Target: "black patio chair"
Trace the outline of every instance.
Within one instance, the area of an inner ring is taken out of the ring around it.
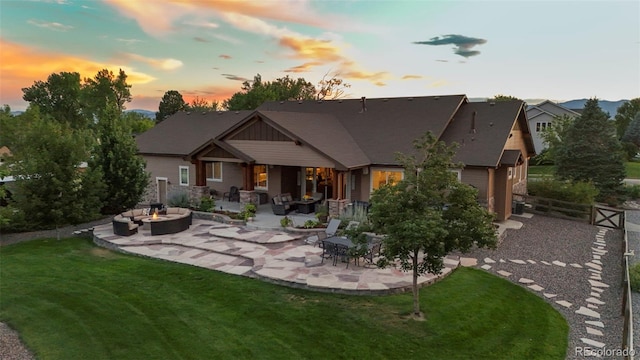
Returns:
[[[341,259],[341,261],[345,261],[346,259],[347,264],[346,268],[348,268],[351,258],[352,257],[351,250],[348,246],[344,245],[337,244],[336,246],[335,244],[335,251],[334,255],[333,264],[334,266],[337,265],[338,259]]]
[[[322,259],[321,263],[323,263],[324,259],[328,259],[334,257],[335,259],[336,246],[334,243],[328,242],[324,240],[323,239],[321,243],[323,250]]]
[[[232,201],[238,202],[240,201],[240,197],[239,188],[236,186],[231,186],[230,191],[223,194],[223,200],[226,199],[231,202]]]

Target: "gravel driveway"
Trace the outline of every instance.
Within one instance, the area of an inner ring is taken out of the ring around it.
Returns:
[[[582,222],[561,219],[537,215],[530,218],[515,216],[511,219],[523,223],[522,229],[507,230],[506,236],[496,250],[475,249],[460,256],[478,258],[477,266],[522,286],[526,287],[549,303],[565,317],[570,327],[567,359],[585,359],[580,353],[586,348],[597,349],[591,341],[603,343],[605,349],[621,349],[623,319],[621,315],[622,283],[621,257],[622,253],[622,231],[593,226]],[[591,311],[595,311],[601,317],[597,319]],[[603,358],[617,358],[606,356]]]

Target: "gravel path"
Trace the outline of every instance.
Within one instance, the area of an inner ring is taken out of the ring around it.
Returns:
[[[28,350],[26,348],[20,340],[18,333],[3,323],[0,323],[0,359],[5,360],[31,360],[35,359],[32,353]]]
[[[581,222],[536,215],[531,218],[512,217],[512,219],[523,223],[522,229],[508,230],[505,238],[496,250],[475,249],[460,256],[478,258],[478,265],[499,276],[505,277],[506,272],[511,274],[505,278],[522,286],[533,286],[537,285],[543,289],[529,288],[532,292],[544,299],[562,314],[570,325],[567,359],[585,359],[575,352],[577,348],[594,347],[584,343],[581,339],[585,338],[604,343],[606,349],[621,349],[623,319],[621,315],[622,283],[621,257],[622,253],[622,231],[597,227]],[[590,280],[595,272],[587,263],[594,264],[594,259],[601,262],[601,282],[609,285],[596,297]],[[606,244],[605,248],[607,253],[595,259],[592,248],[596,247],[597,236],[602,236]],[[594,310],[600,315],[600,319],[589,317],[575,312],[583,307]],[[596,298],[605,303],[588,306],[587,298]],[[584,321],[601,321],[604,327],[595,326]],[[602,332],[602,335],[589,334],[587,328]],[[522,278],[534,281],[527,284],[522,283]],[[510,260],[521,260],[516,263]],[[492,259],[485,263],[486,258]]]

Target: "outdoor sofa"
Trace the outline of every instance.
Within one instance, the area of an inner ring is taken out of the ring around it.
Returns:
[[[112,221],[113,227],[113,231],[115,235],[124,236],[130,236],[138,232],[139,225],[133,222],[129,217],[125,217],[120,214],[114,217]]]

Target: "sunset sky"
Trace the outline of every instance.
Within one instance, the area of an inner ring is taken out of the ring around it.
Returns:
[[[101,0],[1,0],[0,5],[0,104],[9,104],[13,110],[24,110],[28,104],[22,100],[22,89],[57,72],[68,71],[79,72],[82,77],[92,77],[101,69],[126,70],[134,99],[126,108],[157,111],[160,99],[167,90],[178,90],[188,102],[196,96],[209,100],[223,100],[240,90],[243,81],[252,79],[258,72],[267,82],[288,75],[294,78],[302,77],[315,84],[326,74],[335,75],[349,83],[348,97],[386,97],[463,94],[473,98],[504,94],[526,99],[550,99],[558,101],[594,97],[605,100],[640,98],[640,1],[363,1],[349,0],[339,1]]]

